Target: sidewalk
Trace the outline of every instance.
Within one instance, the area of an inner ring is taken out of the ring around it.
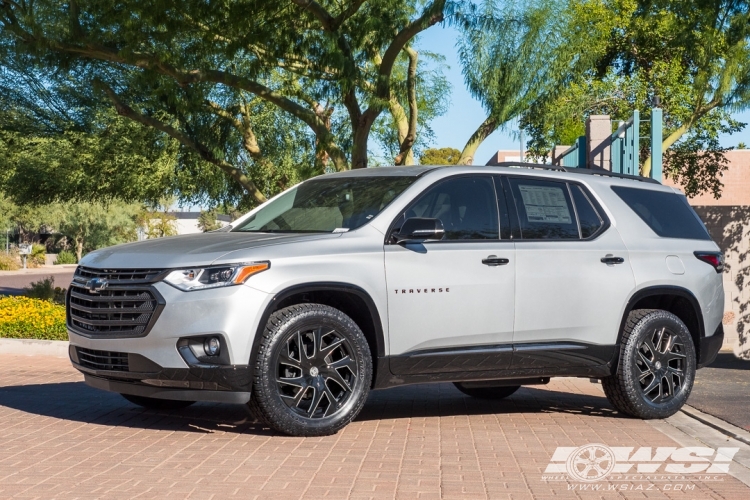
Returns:
[[[748,411],[748,401],[750,401],[750,360],[740,360],[731,352],[722,351],[718,355],[716,360],[710,366],[698,370],[692,392],[687,403],[705,413],[719,418],[745,430],[750,431],[750,411]]]
[[[34,276],[39,275],[45,275],[61,273],[72,273],[78,265],[72,264],[70,265],[53,265],[47,266],[47,265],[37,268],[21,269],[13,271],[6,271],[0,270],[0,277],[9,276],[21,276],[30,275]]]

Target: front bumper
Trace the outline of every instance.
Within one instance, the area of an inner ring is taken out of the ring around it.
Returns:
[[[83,373],[86,383],[94,387],[121,393],[166,399],[246,403],[249,399],[252,382],[249,365],[216,365],[201,363],[192,364],[185,368],[165,368],[138,354],[88,350],[71,345],[69,349],[69,356],[74,367]],[[96,354],[100,363],[105,369],[91,367],[92,354]]]
[[[260,318],[271,296],[245,285],[192,292],[183,292],[163,283],[153,285],[163,297],[165,304],[158,318],[146,336],[131,338],[112,338],[87,336],[69,328],[70,348],[69,354],[74,367],[84,374],[86,383],[94,387],[121,393],[166,399],[242,403],[250,400],[251,374],[248,365],[253,342]],[[215,365],[181,354],[178,344],[180,339],[215,336],[222,338],[222,354]],[[91,356],[102,356],[104,363],[90,363]],[[110,358],[117,363],[113,366],[106,360]],[[80,360],[79,349],[86,353]]]

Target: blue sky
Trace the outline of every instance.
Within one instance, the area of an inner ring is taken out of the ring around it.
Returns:
[[[447,72],[447,77],[452,86],[451,102],[446,114],[434,120],[431,124],[436,136],[433,147],[451,147],[461,150],[471,134],[485,118],[484,111],[479,103],[465,89],[455,46],[457,34],[456,29],[434,26],[421,35],[418,44],[418,48],[441,54],[445,57],[450,68]],[[513,122],[506,130],[497,131],[485,140],[478,150],[474,162],[482,165],[499,149],[517,150],[520,146],[517,131],[517,123]],[[740,141],[750,144],[750,125],[742,131],[731,135],[721,135],[721,143],[723,147],[736,146]],[[750,124],[750,109],[735,115],[736,120]]]

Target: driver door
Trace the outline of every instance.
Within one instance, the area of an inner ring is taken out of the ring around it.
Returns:
[[[515,251],[513,241],[500,237],[507,227],[507,221],[501,227],[500,220],[508,220],[504,198],[500,198],[500,211],[493,177],[488,175],[468,175],[442,180],[425,191],[405,212],[397,226],[410,217],[438,218],[442,223],[446,233],[441,241],[385,245],[385,266],[388,291],[390,358],[391,371],[395,374],[420,374],[504,369],[509,367],[512,350],[515,280]]]

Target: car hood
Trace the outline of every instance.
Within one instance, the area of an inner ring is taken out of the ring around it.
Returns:
[[[80,265],[97,268],[116,269],[130,268],[141,269],[158,269],[211,264],[224,255],[232,252],[273,245],[287,244],[339,237],[341,234],[321,233],[298,234],[223,232],[212,232],[154,239],[120,245],[97,250],[88,254],[81,259]]]

